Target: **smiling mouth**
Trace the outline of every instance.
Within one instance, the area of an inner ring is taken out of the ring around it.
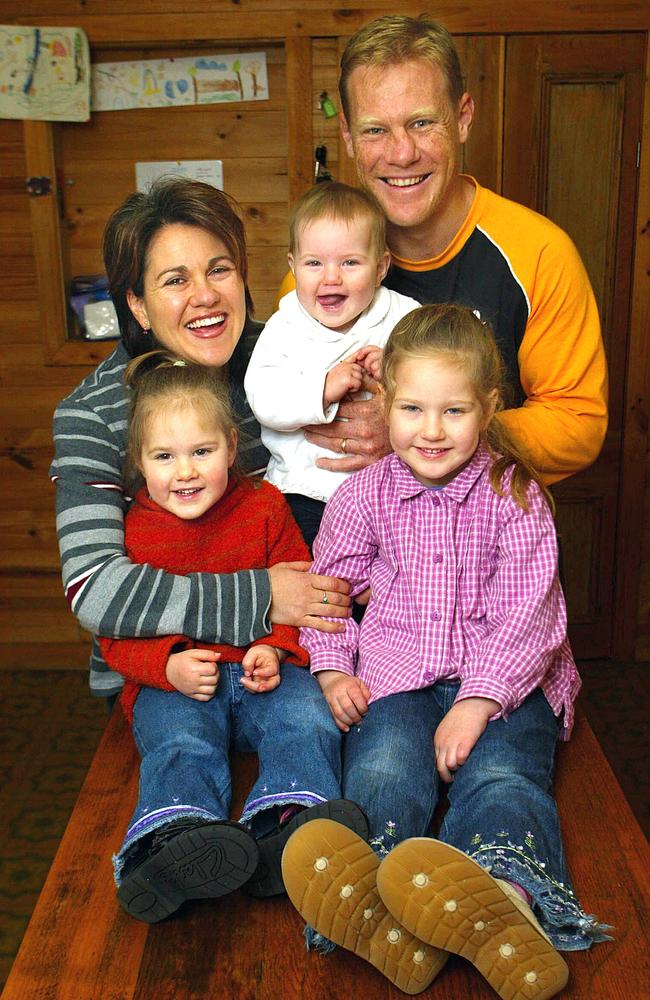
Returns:
[[[389,186],[399,188],[408,188],[416,186],[420,184],[428,178],[431,174],[427,173],[416,177],[382,177],[381,180]]]
[[[336,308],[343,304],[346,300],[347,296],[340,294],[332,294],[328,295],[317,296],[317,300],[320,306],[324,308]]]
[[[222,313],[217,315],[196,320],[186,324],[187,328],[193,330],[210,328],[221,324],[225,321],[226,315]]]
[[[202,490],[202,488],[194,488],[182,489],[173,491],[175,495],[184,498],[190,498],[200,493]]]
[[[449,449],[445,448],[439,448],[435,449],[420,447],[418,447],[418,451],[424,456],[433,458],[438,457],[447,453]]]

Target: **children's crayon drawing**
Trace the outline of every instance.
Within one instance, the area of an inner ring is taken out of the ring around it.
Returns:
[[[13,25],[0,25],[0,117],[52,121],[87,121],[90,116],[90,62],[88,42],[84,32],[77,28],[33,27]]]
[[[93,111],[106,111],[140,107],[144,108],[257,100],[268,100],[269,95],[265,52],[173,59],[161,59],[132,62],[100,63],[92,65],[92,87],[91,106]]]

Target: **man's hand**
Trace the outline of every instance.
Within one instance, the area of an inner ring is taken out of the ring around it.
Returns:
[[[280,670],[281,654],[283,659],[286,654],[275,647],[264,644],[258,644],[250,647],[245,654],[241,664],[245,675],[241,678],[241,685],[252,693],[264,693],[272,690],[280,684]]]
[[[474,697],[456,701],[439,725],[434,736],[434,745],[436,757],[436,766],[441,779],[448,784],[454,780],[454,772],[465,763],[479,738],[485,729],[490,718],[501,710],[501,704],[491,699]]]
[[[217,662],[222,654],[211,650],[192,648],[177,653],[171,654],[168,658],[165,671],[168,682],[184,695],[198,701],[209,701],[213,696],[218,685],[219,677]]]
[[[269,569],[272,597],[269,615],[272,622],[297,627],[312,627],[324,632],[342,632],[345,623],[325,620],[322,616],[337,618],[350,617],[352,600],[349,595],[350,586],[345,580],[307,573],[312,563],[306,562],[278,563]]]
[[[323,408],[327,409],[332,403],[338,402],[349,392],[354,392],[360,389],[363,382],[364,368],[353,359],[349,359],[338,364],[331,369],[326,376],[323,397]]]
[[[344,733],[349,732],[350,726],[361,722],[368,709],[368,701],[370,697],[370,692],[366,685],[358,678],[333,670],[325,670],[317,672],[316,677],[320,685],[337,727]]]
[[[339,405],[337,416],[331,423],[307,426],[304,430],[307,440],[318,446],[338,453],[344,457],[334,458],[318,458],[317,467],[332,471],[353,472],[370,465],[391,451],[384,411],[382,397],[378,394],[368,400],[342,401]]]

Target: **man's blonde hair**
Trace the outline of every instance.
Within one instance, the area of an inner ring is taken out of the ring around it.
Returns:
[[[446,81],[450,99],[454,105],[458,105],[465,90],[458,55],[452,37],[444,26],[424,15],[416,18],[402,15],[386,15],[369,22],[350,38],[342,55],[339,85],[340,102],[346,121],[350,124],[347,86],[350,75],[358,66],[379,67],[419,59],[426,59],[440,68]]]
[[[300,198],[292,210],[289,221],[289,253],[295,256],[302,232],[307,225],[324,218],[345,222],[350,226],[362,219],[369,222],[371,245],[376,254],[378,260],[387,252],[385,216],[380,206],[368,192],[339,182],[325,182],[316,185]]]

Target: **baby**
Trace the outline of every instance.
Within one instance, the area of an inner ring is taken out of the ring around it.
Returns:
[[[313,544],[326,501],[349,474],[319,469],[315,462],[329,453],[306,440],[302,429],[307,425],[331,422],[337,418],[338,404],[344,397],[359,393],[363,399],[377,389],[382,349],[397,320],[420,305],[415,300],[380,286],[390,264],[383,212],[368,193],[340,183],[317,184],[297,202],[290,219],[288,260],[297,288],[282,299],[277,312],[269,319],[254,349],[244,383],[250,405],[262,428],[262,439],[271,456],[265,477],[284,493],[307,542]],[[345,451],[345,432],[342,424],[342,446]]]

